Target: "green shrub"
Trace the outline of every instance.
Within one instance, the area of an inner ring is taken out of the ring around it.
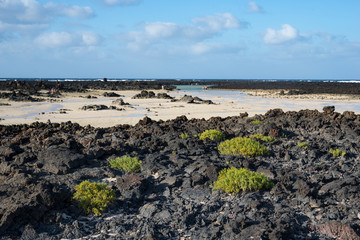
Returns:
[[[266,155],[270,153],[267,147],[266,147],[255,140],[250,138],[236,137],[235,138],[228,140],[225,141],[219,144],[218,149],[221,154],[228,155],[241,155],[247,157],[265,156]]]
[[[211,140],[220,141],[225,139],[225,135],[221,132],[217,130],[208,130],[204,131],[200,136],[199,139],[201,140],[205,140],[207,138]]]
[[[217,181],[215,181],[213,185],[213,189],[224,190],[226,193],[235,194],[241,191],[251,190],[256,191],[263,189],[268,189],[273,186],[273,182],[269,179],[262,173],[258,173],[250,171],[244,168],[240,168],[238,169],[233,167],[231,168],[226,168],[220,171]]]
[[[254,120],[250,122],[253,124],[264,124],[262,121],[258,120]]]
[[[336,157],[345,156],[346,154],[346,152],[341,150],[342,149],[330,149],[329,152],[334,156],[332,157]]]
[[[75,192],[72,198],[79,202],[79,206],[83,209],[86,214],[92,213],[99,216],[105,209],[109,204],[115,200],[115,192],[108,187],[105,183],[88,182],[87,180],[82,182],[78,185],[77,184],[75,188]]]
[[[134,173],[142,171],[141,170],[141,166],[140,168],[142,161],[135,157],[126,156],[122,156],[124,157],[118,157],[109,161],[111,168],[113,168],[126,171],[127,172],[134,172]]]
[[[308,147],[307,143],[305,142],[298,142],[297,145],[302,148],[306,150]]]
[[[250,136],[250,138],[254,138],[259,139],[265,142],[272,142],[276,141],[276,138],[269,136],[264,136],[263,134],[257,133],[258,134],[254,134]]]
[[[180,138],[185,139],[190,137],[189,134],[185,133],[182,133],[180,136]]]

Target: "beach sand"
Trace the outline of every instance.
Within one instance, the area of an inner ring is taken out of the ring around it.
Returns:
[[[56,102],[15,102],[4,100],[0,100],[0,124],[8,125],[13,124],[29,124],[36,121],[43,122],[64,122],[69,121],[76,122],[83,126],[90,125],[97,127],[108,127],[120,124],[127,124],[134,125],[141,119],[147,116],[154,120],[166,120],[173,119],[184,114],[188,118],[203,118],[237,116],[241,113],[247,112],[250,116],[266,113],[269,109],[280,108],[286,111],[297,111],[303,109],[315,109],[322,111],[323,106],[334,105],[337,112],[350,111],[360,114],[360,99],[342,96],[316,95],[303,96],[300,98],[297,96],[281,96],[277,93],[266,91],[247,92],[239,91],[227,91],[203,91],[198,95],[204,100],[211,100],[216,104],[189,104],[185,102],[173,102],[167,99],[132,99],[132,97],[141,91],[114,91],[122,96],[123,101],[131,104],[129,106],[116,106],[124,109],[123,111],[113,110],[86,111],[81,109],[84,105],[101,104],[108,106],[114,105],[111,102],[119,98],[107,97],[103,96],[104,91],[98,90],[84,93],[66,93]],[[198,96],[192,92],[176,91],[167,92],[163,90],[159,90],[154,93],[165,92],[179,100],[184,94]],[[87,95],[96,96],[98,99],[91,99],[85,98]],[[2,105],[7,103],[11,105]]]

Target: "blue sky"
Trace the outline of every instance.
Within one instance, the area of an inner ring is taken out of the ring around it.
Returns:
[[[181,0],[74,0],[70,1],[58,0],[0,0],[0,77],[27,77],[128,78],[172,78],[265,79],[287,78],[294,79],[360,79],[360,1],[356,0],[293,0],[257,0],[253,1],[231,0]]]

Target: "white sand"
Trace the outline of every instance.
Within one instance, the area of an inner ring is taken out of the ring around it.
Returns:
[[[97,104],[102,104],[109,107],[116,98],[102,97],[103,91],[95,91],[84,94],[68,94],[63,98],[61,98],[62,102],[42,102],[38,103],[26,102],[12,102],[5,100],[0,100],[0,103],[8,103],[12,105],[8,106],[0,106],[0,118],[5,119],[0,121],[2,125],[30,123],[37,121],[45,122],[49,120],[52,122],[62,122],[69,121],[76,122],[84,126],[89,124],[95,127],[107,127],[122,124],[129,124],[134,125],[141,119],[146,116],[154,120],[167,120],[176,118],[178,116],[185,115],[189,118],[203,118],[207,119],[216,116],[224,117],[231,116],[237,116],[241,113],[248,112],[250,116],[257,114],[263,114],[270,109],[281,108],[285,111],[307,109],[318,109],[320,112],[324,106],[331,105],[335,105],[338,112],[342,112],[346,110],[353,111],[358,114],[360,113],[357,109],[360,104],[360,99],[338,98],[334,99],[333,96],[322,95],[317,97],[311,96],[307,99],[284,99],[274,95],[259,92],[255,93],[262,96],[247,96],[239,91],[232,91],[227,94],[221,91],[223,95],[219,96],[209,90],[209,92],[203,92],[200,97],[206,100],[212,100],[216,105],[196,104],[188,104],[184,102],[174,102],[164,99],[132,99],[132,97],[141,91],[117,91],[118,94],[124,95],[123,100],[131,104],[131,106],[116,106],[126,109],[123,111],[111,110],[89,111],[80,110],[84,105]],[[175,92],[166,92],[177,99],[186,94],[195,96],[194,93],[189,93],[174,91]],[[90,95],[99,97],[95,99],[80,98],[80,96]],[[65,109],[66,114],[60,114],[59,109]],[[156,93],[166,91],[153,91]]]

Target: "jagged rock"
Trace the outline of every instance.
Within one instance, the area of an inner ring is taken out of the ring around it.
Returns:
[[[82,107],[81,110],[85,110],[96,111],[110,109],[105,105],[86,105]]]
[[[146,179],[140,176],[132,174],[128,174],[128,175],[123,176],[116,179],[117,181],[117,187],[123,197],[130,199],[137,200],[142,198],[144,190],[146,189],[147,181]]]
[[[120,97],[122,96],[114,92],[104,92],[103,96],[106,97]]]
[[[123,106],[127,105],[131,105],[129,103],[123,102],[125,101],[121,98],[118,99],[113,101],[112,100],[112,104]]]
[[[141,91],[141,93],[137,94],[131,98],[135,99],[142,99],[151,98],[155,98],[156,96],[154,92],[152,91],[148,91],[145,90]]]
[[[323,107],[323,110],[325,114],[330,114],[334,112],[335,110],[335,106],[327,106]]]
[[[172,97],[166,93],[158,93],[157,96],[157,98],[162,99],[173,99],[173,97]]]
[[[210,100],[203,100],[198,97],[193,97],[189,95],[184,95],[179,101],[185,102],[188,103],[194,103],[211,104],[215,104]]]
[[[285,112],[276,108],[256,117],[264,124],[248,124],[253,118],[245,118],[238,116],[224,118],[216,117],[209,119],[187,119],[185,115],[169,121],[155,121],[147,117],[134,126],[124,125],[108,128],[82,127],[78,124],[67,122],[61,124],[36,122],[29,125],[0,126],[0,239],[65,239],[80,238],[127,239],[132,238],[179,239],[188,237],[194,239],[328,239],[332,238],[357,239],[360,223],[360,185],[359,181],[360,173],[359,159],[360,149],[360,116],[354,113],[328,113],[311,110]],[[211,141],[202,141],[196,136],[208,129],[219,129],[229,138],[241,136],[246,137],[259,132],[275,136],[277,140],[270,143],[262,142],[270,151],[270,155],[251,158],[240,156],[226,156],[218,153],[218,143]],[[230,195],[211,187],[218,177],[218,172],[227,167],[243,167],[255,172],[262,173],[274,182],[274,187],[268,190],[255,191],[242,191],[238,194]],[[85,180],[105,183],[116,192],[116,200],[108,206],[101,217],[87,216],[72,198],[75,186]],[[142,161],[141,173],[127,174],[110,168],[107,158],[124,155],[136,156]],[[331,148],[340,148],[348,153],[345,157],[336,158],[327,152]],[[190,136],[184,139],[178,136],[185,132]],[[299,146],[298,142],[307,144],[307,148]]]
[[[38,154],[38,158],[39,162],[43,164],[42,169],[49,172],[56,174],[66,174],[71,170],[78,167],[83,165],[86,161],[85,156],[76,152],[72,151],[67,148],[56,146],[51,146],[44,151],[43,151]]]

